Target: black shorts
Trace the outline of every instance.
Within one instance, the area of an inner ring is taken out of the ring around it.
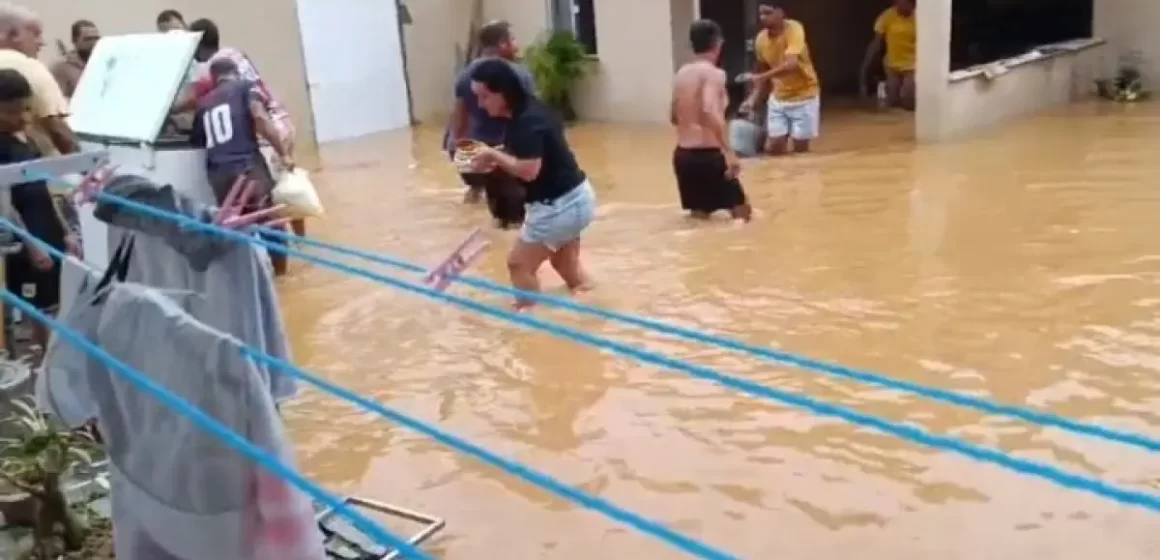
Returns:
[[[266,208],[270,205],[270,196],[276,184],[269,168],[261,154],[255,154],[254,158],[248,168],[238,168],[214,169],[207,172],[208,179],[219,205],[223,202],[240,175],[248,172],[248,177],[257,183],[255,192],[251,196],[245,207],[245,212],[251,212]]]
[[[26,249],[19,253],[8,256],[5,261],[6,283],[7,290],[19,297],[39,310],[49,312],[55,312],[60,302],[60,286],[61,264],[57,259],[53,258],[53,266],[47,270],[39,270],[34,266]]]
[[[701,213],[711,213],[718,210],[730,210],[746,204],[747,199],[739,180],[726,177],[728,166],[723,153],[717,148],[687,148],[677,147],[673,154],[673,166],[677,181],[682,208],[689,211]]]
[[[489,211],[494,219],[498,221],[501,227],[515,226],[523,222],[525,215],[525,190],[514,177],[501,171],[495,171],[491,173],[461,173],[461,177],[464,183],[473,188],[482,188],[485,193]]]

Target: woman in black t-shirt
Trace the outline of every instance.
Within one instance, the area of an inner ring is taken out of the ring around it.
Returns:
[[[516,72],[503,60],[481,62],[472,75],[472,87],[481,107],[494,117],[509,120],[503,149],[485,148],[473,160],[473,169],[484,173],[499,169],[517,178],[526,190],[527,214],[518,239],[508,257],[509,274],[514,287],[531,292],[539,292],[538,269],[547,260],[574,293],[588,288],[588,280],[580,261],[580,235],[594,219],[596,204],[595,193],[567,143],[560,119],[533,96],[527,94]],[[517,297],[516,309],[530,307],[535,302]]]

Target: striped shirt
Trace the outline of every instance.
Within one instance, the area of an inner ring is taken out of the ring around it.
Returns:
[[[249,58],[240,50],[231,47],[227,47],[218,50],[203,66],[207,69],[215,60],[228,59],[236,64],[243,79],[255,84],[261,99],[269,114],[271,119],[276,122],[289,120],[290,116],[288,111],[274,96],[260,75],[256,67]],[[207,72],[195,85],[195,94],[199,99],[214,89],[214,85]]]

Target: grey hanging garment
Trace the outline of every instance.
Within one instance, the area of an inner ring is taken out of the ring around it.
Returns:
[[[209,233],[193,231],[169,220],[148,216],[115,202],[98,202],[94,215],[109,225],[109,247],[118,246],[128,235],[136,239],[136,255],[128,271],[127,280],[162,289],[192,291],[206,296],[202,305],[191,311],[199,321],[236,337],[244,344],[280,360],[291,362],[291,357],[268,256],[263,248]],[[216,209],[200,204],[169,186],[159,186],[142,177],[127,175],[118,177],[105,188],[106,192],[168,212],[178,213],[203,222],[211,221]],[[275,372],[266,372],[271,381],[271,392],[280,403],[297,395],[297,384],[291,377]]]
[[[109,454],[116,555],[120,560],[323,560],[321,536],[313,522],[309,498],[280,481],[277,511],[259,502],[258,484],[270,484],[270,478],[256,465],[193,422],[82,351],[61,342],[46,362],[49,411],[74,426],[96,415]],[[280,461],[292,464],[292,452],[268,389],[270,379],[243,354],[239,340],[200,322],[186,309],[196,309],[204,298],[200,294],[157,290],[133,283],[115,283],[101,290],[82,288],[64,321],[120,361],[212,417]],[[266,542],[277,527],[292,527],[288,540],[275,547]],[[87,403],[94,406],[70,411],[65,403]]]

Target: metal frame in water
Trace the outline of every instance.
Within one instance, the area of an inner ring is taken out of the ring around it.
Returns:
[[[326,508],[318,513],[316,517],[320,528],[326,536],[325,541],[328,557],[338,560],[393,560],[399,557],[400,551],[375,545],[371,539],[360,534],[350,535],[357,530],[345,523],[336,527],[331,525],[336,511],[332,508]],[[416,546],[428,540],[444,528],[446,524],[444,519],[420,512],[382,502],[352,496],[344,499],[344,504],[376,513],[383,514],[422,524],[423,528],[408,539],[407,543]]]

